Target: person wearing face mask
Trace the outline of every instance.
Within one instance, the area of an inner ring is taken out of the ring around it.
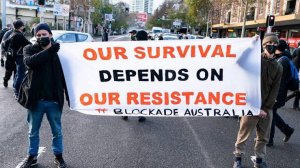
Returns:
[[[16,99],[18,98],[18,94],[21,83],[25,75],[25,66],[23,60],[23,48],[30,43],[25,37],[23,33],[25,28],[25,26],[22,20],[17,20],[13,22],[14,29],[12,33],[8,39],[4,41],[4,44],[5,48],[10,48],[12,51],[12,57],[15,62],[16,66],[16,73],[14,77],[14,81],[13,85],[14,89],[14,95]]]
[[[35,26],[35,36],[37,40],[35,44],[27,45],[24,49],[24,62],[27,68],[28,72],[21,86],[18,102],[27,109],[27,118],[29,129],[29,137],[28,156],[17,166],[24,168],[31,167],[37,164],[37,158],[39,146],[39,131],[44,114],[46,115],[49,122],[52,133],[52,149],[54,156],[55,154],[54,162],[58,168],[63,168],[67,167],[63,157],[63,140],[61,119],[64,102],[64,94],[66,97],[67,101],[69,100],[64,77],[60,61],[57,53],[60,48],[60,44],[52,41],[52,33],[49,27],[46,23],[41,23]]]
[[[265,161],[266,149],[266,145],[268,141],[269,137],[272,119],[272,114],[271,110],[275,102],[278,91],[280,84],[280,80],[282,73],[282,69],[281,65],[277,62],[274,56],[278,43],[278,37],[274,34],[266,34],[264,38],[262,43],[263,47],[263,52],[261,56],[261,107],[260,112],[258,116],[245,116],[241,117],[240,123],[240,127],[238,132],[237,139],[235,145],[234,155],[235,157],[234,161],[233,168],[242,168],[242,157],[246,151],[246,142],[254,129],[256,129],[256,134],[254,151],[255,155],[254,166],[256,168],[267,168],[267,164]]]
[[[275,126],[280,129],[280,130],[285,136],[283,140],[285,142],[287,142],[290,138],[294,131],[294,128],[291,128],[281,117],[278,113],[277,111],[279,108],[284,106],[286,101],[288,90],[288,82],[290,78],[291,74],[290,68],[289,57],[286,55],[288,47],[287,43],[283,40],[279,40],[279,44],[275,52],[275,59],[280,63],[283,68],[283,73],[282,73],[280,85],[278,93],[276,100],[276,102],[273,107],[273,117],[270,136],[269,141],[267,145],[268,146],[270,147],[274,145],[274,142]]]

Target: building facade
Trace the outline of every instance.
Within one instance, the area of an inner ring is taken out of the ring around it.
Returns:
[[[275,26],[273,26],[272,31],[276,33],[281,39],[285,39],[289,42],[291,47],[296,47],[297,42],[300,41],[300,1],[298,0],[257,0],[256,3],[250,4],[248,5],[248,9],[246,13],[245,36],[250,37],[259,34],[262,38],[267,30],[266,23],[266,19],[270,12],[271,7],[273,2],[273,13],[275,16]],[[217,17],[213,20],[212,31],[215,36],[222,37],[240,37],[241,35],[243,23],[243,16],[245,9],[245,4],[240,0],[239,3],[229,4],[222,6],[221,11]]]
[[[39,22],[42,18],[42,22],[46,22],[51,26],[55,27],[56,24],[61,26],[67,23],[69,18],[65,18],[61,16],[57,16],[55,17],[53,13],[53,7],[55,0],[46,0],[46,2],[43,9],[41,9],[35,0],[6,0],[6,24],[12,24],[15,20],[19,18],[23,20],[27,26],[32,26],[30,25],[34,22]],[[0,4],[1,14],[2,16],[2,1]],[[40,10],[44,11],[42,15],[40,11]],[[65,23],[64,22],[65,19]]]
[[[153,10],[153,0],[132,0],[131,9],[130,7],[130,12],[138,12],[152,14]]]

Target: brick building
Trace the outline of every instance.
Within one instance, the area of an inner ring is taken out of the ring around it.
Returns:
[[[300,41],[300,0],[273,0],[274,4],[273,13],[275,16],[275,25],[271,31],[274,32],[281,38],[289,41],[291,47],[295,47],[297,42]],[[222,37],[240,37],[242,29],[243,21],[243,15],[246,5],[241,2],[222,6],[222,11],[220,15],[213,20],[212,31],[215,36]],[[250,37],[257,34],[263,37],[267,29],[266,24],[266,19],[269,14],[272,0],[257,0],[257,2],[249,5],[248,9],[246,13],[246,26],[245,36]]]

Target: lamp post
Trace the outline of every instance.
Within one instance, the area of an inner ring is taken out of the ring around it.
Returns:
[[[245,9],[243,15],[243,24],[242,28],[241,37],[242,39],[245,35],[245,28],[247,18],[246,20],[246,14],[248,10],[248,7],[249,3],[248,5],[248,0],[246,0]],[[244,1],[243,2],[244,4]]]
[[[271,0],[270,10],[269,14],[270,15],[268,16],[273,15],[274,1],[275,0]],[[267,29],[267,33],[271,33],[272,31],[272,27],[274,26],[269,26],[269,25],[267,22],[268,26]]]

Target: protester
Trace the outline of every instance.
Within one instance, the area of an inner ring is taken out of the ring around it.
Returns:
[[[278,44],[278,39],[276,35],[271,33],[272,34],[266,34],[263,40],[262,44],[264,49],[261,55],[261,93],[262,103],[260,111],[259,116],[245,116],[241,117],[240,126],[235,145],[235,152],[234,150],[235,159],[233,167],[236,168],[242,168],[242,155],[246,153],[245,148],[246,142],[249,137],[254,129],[256,128],[256,134],[254,151],[256,159],[255,158],[254,168],[266,168],[268,164],[264,161],[266,153],[266,144],[268,141],[271,126],[272,116],[272,112],[270,112],[275,102],[278,91],[280,84],[280,80],[282,73],[282,68],[279,64],[274,58],[274,54]]]
[[[298,42],[298,48],[295,49],[292,55],[293,59],[293,61],[299,73],[300,63],[300,42]],[[299,90],[294,92],[295,96],[295,98],[293,104],[293,109],[298,110],[300,110],[299,106],[300,94]]]
[[[136,35],[137,31],[135,30],[133,30],[129,32],[131,36],[131,41],[136,41],[137,39],[136,40]]]
[[[31,37],[34,37],[34,31],[36,24],[37,23],[33,23],[31,27]]]
[[[273,107],[273,117],[270,136],[267,146],[273,146],[274,144],[275,125],[277,126],[276,127],[280,129],[281,132],[285,134],[283,141],[286,142],[289,140],[294,131],[294,128],[292,128],[287,124],[285,122],[277,112],[279,108],[284,106],[287,97],[288,89],[288,85],[287,85],[291,75],[289,59],[285,54],[287,49],[287,43],[283,40],[279,40],[279,44],[277,49],[275,53],[275,56],[276,60],[280,63],[283,68],[283,73],[282,73],[280,85],[278,93],[276,100],[276,102]]]
[[[8,39],[4,41],[4,45],[6,49],[11,48],[12,52],[12,56],[15,62],[16,66],[16,75],[15,73],[13,88],[14,86],[14,95],[16,99],[18,98],[18,94],[21,83],[22,82],[25,75],[25,66],[23,60],[23,48],[27,45],[31,43],[25,38],[24,34],[23,34],[25,30],[25,26],[22,20],[17,20],[13,22],[14,30],[12,34]]]
[[[103,30],[102,41],[104,42],[108,41],[108,36],[109,30],[108,29],[104,27]]]
[[[2,29],[0,33],[0,41],[1,43],[6,32],[12,29],[12,25],[11,24],[7,24],[6,28]],[[1,44],[1,67],[4,67],[4,61],[5,53],[3,48]]]
[[[13,32],[13,30],[12,28],[6,32],[3,36],[1,43],[1,48],[2,54],[4,54],[6,59],[5,62],[5,76],[3,78],[3,83],[4,87],[8,87],[8,83],[13,73],[15,77],[16,70],[16,66],[15,61],[11,54],[13,53],[8,54],[8,45],[6,48],[4,42],[10,37]],[[13,78],[14,80],[14,77]]]
[[[138,31],[138,32],[133,35],[135,35],[135,39],[138,41],[147,41],[148,39],[148,33],[146,31],[142,30]],[[143,122],[147,119],[145,117],[141,116],[139,116],[138,119],[139,122]],[[128,120],[128,116],[122,116],[123,121],[124,120]],[[137,32],[134,30],[133,30],[133,31]],[[133,33],[132,30],[131,32]]]
[[[68,96],[61,64],[57,53],[60,48],[60,44],[58,43],[51,42],[52,34],[49,26],[45,23],[41,23],[35,26],[35,36],[37,40],[35,44],[30,44],[24,48],[24,63],[28,69],[28,74],[24,80],[21,87],[18,102],[28,110],[28,114],[27,118],[29,129],[29,136],[28,156],[18,165],[24,168],[30,167],[37,164],[37,158],[40,138],[39,137],[39,130],[45,113],[50,125],[52,133],[52,149],[55,156],[54,162],[58,168],[65,168],[66,164],[63,158],[63,140],[61,120],[63,106],[64,104],[64,90],[68,101]]]

